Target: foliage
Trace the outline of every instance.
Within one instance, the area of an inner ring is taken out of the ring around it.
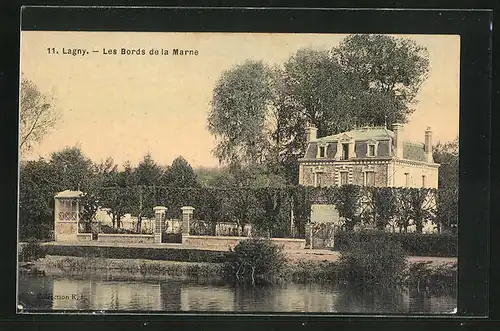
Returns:
[[[397,220],[401,233],[401,228],[406,232],[411,220],[415,226],[418,233],[422,233],[424,220],[434,220],[436,212],[436,190],[423,188],[422,189],[412,188],[400,188],[398,191],[398,197],[397,201],[399,205]]]
[[[196,179],[196,175],[189,163],[181,156],[173,160],[172,165],[164,172],[163,177],[164,177],[163,181],[164,185],[168,186],[179,187],[196,187],[198,184]]]
[[[111,216],[113,227],[120,227],[122,217],[126,214],[132,212],[132,205],[134,201],[135,195],[134,197],[135,188],[125,187],[127,188],[115,189],[101,189],[100,194],[101,198],[100,202],[101,206],[105,206],[107,213]]]
[[[372,118],[364,125],[382,125],[386,120],[388,124],[406,122],[407,116],[414,112],[411,108],[420,87],[427,77],[429,62],[427,50],[413,41],[408,39],[382,35],[357,34],[346,37],[339,46],[332,50],[334,59],[346,72],[355,76],[361,82],[362,88],[359,107],[362,111],[359,117]],[[363,98],[363,94],[368,97]]]
[[[407,253],[412,256],[425,256],[448,257],[453,257],[457,256],[457,245],[458,243],[457,236],[449,233],[435,234],[404,233],[400,233],[371,230],[364,230],[355,232],[339,231],[335,233],[334,250],[340,251],[344,250],[348,247],[351,240],[358,242],[368,240],[373,237],[380,238],[383,240],[392,241],[400,243]]]
[[[372,212],[373,222],[376,228],[380,230],[384,230],[389,224],[396,215],[398,211],[397,206],[398,203],[394,188],[385,187],[380,188],[371,188],[370,191],[371,194],[370,205]]]
[[[222,73],[214,89],[210,113],[208,119],[209,130],[214,134],[219,141],[214,153],[221,161],[234,162],[252,163],[256,160],[263,160],[265,155],[261,154],[267,150],[267,138],[265,133],[266,109],[272,96],[270,85],[271,78],[268,67],[262,61],[248,61]]]
[[[54,175],[58,177],[53,179],[58,181],[61,190],[65,189],[77,191],[78,190],[83,190],[90,184],[93,177],[93,164],[91,160],[83,154],[79,147],[67,147],[59,151],[52,153],[49,162],[54,167]]]
[[[39,143],[42,139],[58,122],[58,113],[55,107],[53,98],[46,95],[41,92],[34,82],[22,75],[21,79],[20,100],[20,114],[19,129],[20,133],[19,140],[21,155],[31,150],[34,144]]]
[[[405,282],[411,291],[427,291],[431,293],[438,293],[455,289],[457,282],[457,265],[455,262],[436,265],[433,265],[432,261],[428,261],[424,262],[411,263],[405,275]]]
[[[231,277],[239,282],[255,284],[255,280],[270,281],[276,281],[282,274],[286,261],[282,248],[275,244],[269,239],[252,238],[246,240],[240,241],[235,247],[233,251],[234,255],[230,262],[227,263],[227,269]]]
[[[158,184],[163,175],[163,171],[159,165],[153,160],[152,156],[149,153],[144,156],[143,160],[139,163],[137,167],[134,171],[134,182],[136,185],[149,186],[154,186]]]
[[[365,288],[392,288],[402,283],[406,266],[407,258],[406,253],[400,243],[380,236],[374,236],[366,237],[362,239],[358,236],[349,237],[349,243],[341,252],[341,256],[338,264],[340,276],[342,278],[354,286]]]
[[[40,243],[38,239],[34,238],[29,238],[28,240],[21,248],[19,259],[20,262],[33,262],[41,258],[45,257],[46,253],[45,249],[44,248]]]
[[[436,218],[437,220],[436,224],[439,232],[443,230],[448,230],[457,226],[458,224],[458,210],[459,188],[459,146],[458,137],[454,141],[443,143],[438,143],[433,149],[433,158],[435,162],[440,164],[438,183],[440,189],[437,198],[437,205],[438,205]]]
[[[33,237],[40,239],[50,239],[53,225],[54,192],[58,191],[59,185],[54,179],[53,172],[53,166],[42,159],[37,161],[22,162],[20,168],[19,195],[19,225],[20,239],[23,240]]]
[[[363,192],[360,186],[352,185],[342,185],[336,190],[332,198],[335,205],[339,213],[339,216],[344,218],[344,224],[346,229],[352,231],[356,225],[361,224],[363,220],[364,214],[364,206],[362,203]]]

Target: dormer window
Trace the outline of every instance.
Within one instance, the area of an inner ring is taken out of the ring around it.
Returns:
[[[319,157],[321,157],[322,158],[326,156],[326,147],[324,146],[320,146],[319,149]]]
[[[320,144],[322,145],[318,145],[317,156],[317,158],[326,158],[327,156],[327,150],[328,144]]]
[[[349,144],[347,143],[343,143],[342,146],[342,160],[348,160],[349,158]]]
[[[367,142],[367,157],[374,157],[377,155],[377,151],[378,141],[372,139]]]
[[[369,144],[368,147],[368,156],[373,157],[375,156],[375,145],[373,144]]]

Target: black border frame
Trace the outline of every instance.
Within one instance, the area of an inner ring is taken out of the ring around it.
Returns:
[[[56,30],[125,31],[275,32],[328,33],[456,34],[461,35],[460,105],[460,208],[459,245],[459,304],[460,317],[483,317],[489,312],[488,299],[489,279],[490,147],[491,141],[490,119],[491,113],[492,37],[491,24],[494,13],[490,10],[427,9],[383,10],[365,9],[343,10],[339,9],[243,8],[206,8],[196,7],[144,8],[96,7],[92,8],[70,7],[24,7],[22,22],[23,30]],[[8,147],[9,157],[14,156],[14,164],[8,168],[9,183],[13,189],[3,202],[10,202],[8,215],[16,216],[17,184],[17,138]],[[6,127],[4,131],[17,136],[17,112],[12,111],[7,114]],[[19,71],[18,67],[11,72],[10,79],[17,79],[9,90],[11,96],[18,96]],[[19,42],[11,40],[10,51],[15,52],[19,61]],[[42,320],[41,316],[17,315],[19,320]],[[14,313],[15,306],[13,301],[5,306],[5,311]],[[338,320],[338,314],[319,318],[324,321]],[[292,319],[298,321],[310,320],[308,315],[298,315]],[[149,315],[147,319],[156,321],[159,316]],[[221,316],[208,316],[208,320],[221,319]],[[81,316],[72,315],[71,318],[81,320]],[[56,314],[47,320],[57,320]],[[17,97],[13,104],[17,107]],[[445,321],[435,321],[440,324]]]

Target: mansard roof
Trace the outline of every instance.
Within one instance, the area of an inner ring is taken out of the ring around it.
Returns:
[[[403,146],[403,159],[411,160],[416,161],[422,161],[426,162],[428,160],[427,159],[423,143],[404,141]]]
[[[363,128],[355,129],[350,131],[344,132],[338,134],[322,137],[317,139],[318,142],[332,142],[337,141],[345,136],[356,141],[381,140],[387,140],[390,138],[394,138],[394,132],[393,132],[385,127],[365,127]]]

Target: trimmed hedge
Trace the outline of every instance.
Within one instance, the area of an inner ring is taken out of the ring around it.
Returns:
[[[160,260],[186,262],[198,262],[221,263],[225,262],[234,255],[230,252],[189,249],[163,248],[122,247],[90,246],[77,246],[55,245],[44,245],[46,255],[86,257],[112,258],[119,259],[137,259]]]
[[[341,251],[346,250],[352,242],[368,241],[370,237],[380,237],[386,241],[394,241],[400,243],[409,256],[415,256],[457,257],[458,236],[454,234],[430,234],[408,233],[395,233],[373,230],[353,231],[355,232],[341,231],[336,233],[334,239],[334,250]]]

